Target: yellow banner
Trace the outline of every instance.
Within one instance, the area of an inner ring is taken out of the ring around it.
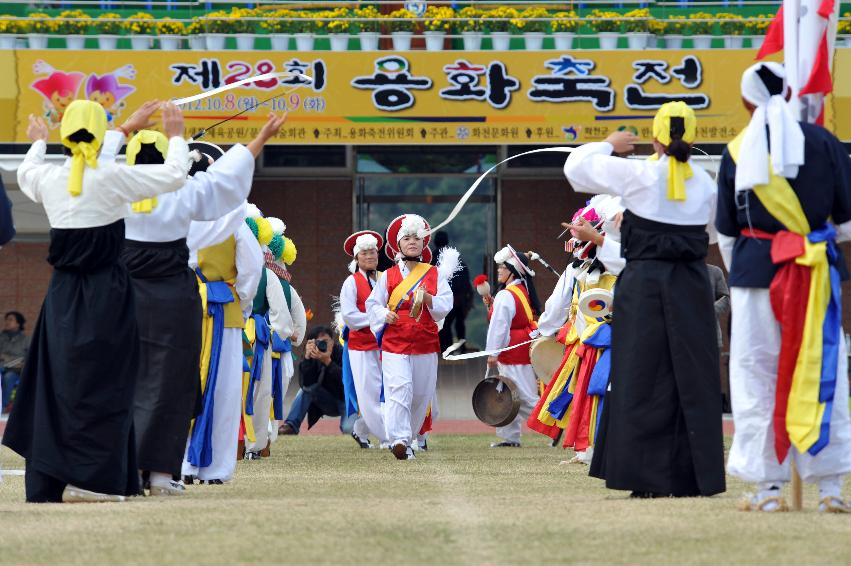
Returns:
[[[0,85],[0,109],[16,96],[16,123],[12,140],[8,128],[0,127],[0,141],[26,142],[27,115],[43,115],[55,130],[64,110],[73,99],[86,98],[102,102],[113,122],[121,123],[129,112],[150,98],[171,99],[193,95],[260,74],[279,71],[310,75],[313,83],[295,78],[267,80],[191,103],[184,107],[190,134],[247,109],[242,115],[208,132],[204,139],[218,143],[245,142],[256,134],[268,111],[289,111],[289,120],[273,142],[281,144],[537,144],[578,143],[603,139],[613,130],[631,128],[644,138],[650,138],[651,118],[661,103],[682,99],[697,110],[699,119],[698,142],[728,142],[744,127],[748,118],[740,100],[739,79],[743,70],[754,61],[754,50],[716,50],[695,51],[445,52],[338,52],[52,51],[15,51],[17,85]],[[828,105],[828,126],[845,139],[851,138],[851,86],[847,77],[838,77],[836,94]],[[851,69],[850,50],[838,50],[834,69]],[[273,98],[300,83],[305,83],[289,94]],[[832,116],[847,116],[842,124],[833,123]],[[8,67],[4,53],[0,69]]]

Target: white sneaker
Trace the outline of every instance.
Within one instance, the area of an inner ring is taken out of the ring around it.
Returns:
[[[167,485],[151,485],[149,492],[150,496],[180,496],[185,495],[185,488],[181,482],[172,481]]]
[[[81,488],[68,484],[62,493],[62,503],[89,503],[112,502],[126,502],[126,496],[99,493]]]

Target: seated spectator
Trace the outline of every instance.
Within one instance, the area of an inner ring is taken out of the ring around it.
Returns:
[[[304,358],[299,365],[299,381],[300,389],[293,402],[289,413],[280,429],[280,433],[286,435],[298,435],[303,419],[308,418],[308,430],[323,416],[340,417],[340,430],[345,434],[351,434],[356,415],[346,418],[345,411],[344,391],[342,380],[342,348],[334,338],[333,330],[320,326],[311,329],[307,335]]]
[[[7,414],[10,410],[14,391],[20,380],[21,371],[28,351],[29,341],[23,332],[26,320],[23,315],[15,310],[5,313],[5,322],[4,329],[0,334],[0,374],[2,378],[2,412]]]

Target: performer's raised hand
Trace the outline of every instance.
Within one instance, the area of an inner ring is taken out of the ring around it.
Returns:
[[[162,109],[163,131],[167,138],[178,136],[182,137],[184,133],[184,120],[182,112],[177,106],[170,102],[166,102],[162,104]]]
[[[602,246],[604,238],[603,235],[599,233],[589,221],[583,218],[578,218],[575,224],[562,223],[562,227],[569,229],[572,235],[577,239],[584,242],[591,242],[598,246]]]
[[[387,315],[385,317],[385,321],[386,323],[391,325],[395,324],[398,320],[400,316],[396,313],[392,311],[388,311]]]
[[[156,99],[146,102],[130,115],[124,123],[119,128],[126,136],[130,136],[135,132],[153,127],[157,122],[152,119],[152,115],[160,108],[160,101]]]
[[[258,157],[266,143],[276,135],[287,119],[288,113],[286,112],[279,116],[273,113],[269,114],[267,121],[261,129],[258,135],[250,142],[246,146],[256,158]]]
[[[615,131],[604,140],[612,145],[614,153],[619,154],[631,154],[634,150],[634,145],[640,139],[636,135],[628,131]]]
[[[32,142],[40,140],[47,141],[49,136],[49,130],[43,118],[30,114],[29,117],[29,122],[27,130],[27,135]]]
[[[497,368],[498,357],[496,356],[489,356],[487,359],[487,367],[493,369]]]

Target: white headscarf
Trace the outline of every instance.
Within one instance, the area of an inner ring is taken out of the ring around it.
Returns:
[[[766,124],[770,138],[770,165],[775,175],[791,179],[797,176],[799,167],[804,164],[804,136],[800,125],[793,115],[785,99],[789,88],[786,81],[785,69],[781,64],[773,62],[760,62],[747,69],[742,76],[741,89],[743,98],[756,107],[742,141],[742,150],[738,157],[735,182],[736,191],[750,190],[755,186],[767,184],[769,180],[769,146],[766,134]],[[770,82],[783,83],[779,93],[777,86],[770,91],[769,86],[760,74],[766,75]]]

